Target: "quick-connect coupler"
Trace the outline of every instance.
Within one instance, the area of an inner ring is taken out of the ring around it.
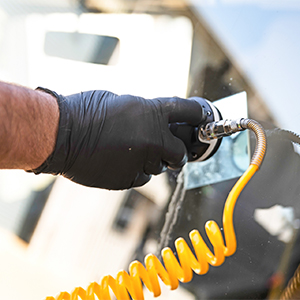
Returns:
[[[208,123],[204,126],[198,126],[198,139],[201,141],[209,141],[222,138],[233,134],[240,131],[247,129],[251,130],[255,135],[257,140],[257,144],[254,153],[252,157],[251,163],[260,167],[266,151],[266,136],[265,132],[263,128],[259,123],[254,120],[245,118],[234,120],[222,120]]]
[[[205,141],[203,140],[209,141],[215,139],[219,139],[223,137],[229,136],[237,132],[247,129],[247,120],[249,119],[240,118],[242,119],[232,120],[227,120],[229,119],[212,122],[208,123],[204,126],[200,126],[198,129],[198,137],[200,141]]]

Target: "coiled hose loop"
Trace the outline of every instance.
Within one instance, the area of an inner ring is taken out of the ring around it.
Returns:
[[[100,284],[94,282],[90,284],[86,290],[80,287],[76,288],[71,294],[64,292],[60,293],[57,298],[47,296],[46,300],[95,300],[95,295],[100,300],[111,300],[110,290],[113,292],[117,299],[130,300],[130,295],[133,300],[140,300],[144,299],[143,288],[142,282],[149,291],[156,297],[160,295],[161,291],[158,279],[159,276],[164,284],[169,286],[172,291],[178,287],[179,281],[184,282],[189,282],[193,276],[193,271],[199,275],[207,273],[209,266],[219,266],[224,262],[225,257],[233,255],[236,251],[237,245],[236,237],[233,224],[233,213],[237,199],[243,189],[248,182],[261,165],[266,149],[266,137],[263,129],[256,121],[245,119],[243,126],[253,131],[256,135],[257,143],[255,151],[249,167],[236,183],[228,195],[223,212],[223,224],[225,240],[224,240],[220,229],[215,221],[210,221],[206,222],[205,227],[206,233],[213,247],[213,252],[210,250],[197,230],[192,230],[189,235],[193,246],[195,256],[183,238],[179,238],[175,241],[175,245],[178,256],[178,261],[169,246],[161,250],[164,266],[155,255],[150,254],[145,257],[145,266],[138,261],[133,261],[129,267],[129,274],[123,270],[119,271],[115,279],[109,275],[103,277]]]

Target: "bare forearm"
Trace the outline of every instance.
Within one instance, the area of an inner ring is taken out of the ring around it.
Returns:
[[[59,112],[57,103],[54,97],[43,92],[32,90],[27,88],[0,82],[0,169],[19,169],[30,170],[36,168],[42,164],[53,151],[55,144],[58,127],[59,117]]]

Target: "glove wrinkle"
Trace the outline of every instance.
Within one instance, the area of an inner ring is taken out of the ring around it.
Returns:
[[[74,137],[77,133],[76,128],[73,123],[74,123],[74,121],[69,114],[66,114],[66,115],[65,119],[63,114],[61,119],[64,119],[66,124],[66,125],[62,131],[62,135],[57,142],[58,145],[62,144],[60,148],[65,149],[65,154],[60,157],[64,158],[65,157],[62,169],[58,172],[64,176],[66,175],[74,163],[78,154],[78,147],[80,147],[80,143],[75,145],[74,141]],[[63,108],[63,112],[68,111],[70,110],[73,103],[67,101],[67,97],[62,97],[63,100],[61,104],[62,104]],[[82,122],[82,116],[79,116],[78,120],[78,124]],[[73,176],[68,176],[69,180]],[[58,166],[59,162],[57,162]]]
[[[151,140],[155,138],[154,142],[150,140],[146,142],[151,146],[147,147],[146,162],[144,169],[144,173],[148,175],[152,174],[157,175],[162,172],[162,164],[161,159],[164,146],[164,143],[162,131],[162,109],[159,101],[151,100],[146,100],[145,110],[147,110],[147,104],[153,108],[154,113],[152,114],[150,122],[154,128],[152,130],[150,136]]]

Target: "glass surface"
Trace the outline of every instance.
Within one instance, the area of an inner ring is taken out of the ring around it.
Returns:
[[[180,283],[178,289],[171,292],[161,281],[162,293],[157,299],[187,300],[210,299],[278,299],[300,262],[299,250],[300,206],[300,137],[281,129],[288,129],[300,134],[299,118],[300,104],[299,100],[300,56],[299,38],[300,2],[296,0],[254,1],[231,0],[183,1],[75,0],[0,0],[0,80],[36,88],[40,85],[64,95],[92,89],[109,90],[118,94],[133,94],[146,98],[178,96],[185,97],[200,96],[218,104],[217,100],[225,98],[225,106],[219,108],[224,118],[248,117],[261,123],[267,132],[267,153],[261,168],[254,176],[240,195],[234,213],[234,224],[237,236],[237,251],[218,267],[210,267],[208,273],[200,276],[195,274],[189,283]],[[225,200],[232,187],[248,163],[255,146],[255,138],[252,133],[244,132],[224,139],[223,146],[210,162],[188,164],[183,172],[170,170],[151,179],[150,183],[134,191],[113,192],[82,187],[62,178],[36,176],[20,171],[0,171],[0,298],[8,300],[38,300],[57,295],[61,291],[72,292],[77,285],[85,288],[93,281],[100,282],[101,277],[108,274],[115,277],[120,269],[128,270],[129,263],[135,259],[142,261],[150,251],[160,257],[160,250],[167,245],[175,252],[174,241],[181,236],[191,245],[188,235],[192,229],[198,229],[211,249],[205,231],[206,220],[215,220],[222,230],[222,215]],[[229,99],[246,96],[248,102],[229,103]],[[231,116],[238,104],[242,104],[243,110]],[[154,299],[145,288],[145,299]]]

